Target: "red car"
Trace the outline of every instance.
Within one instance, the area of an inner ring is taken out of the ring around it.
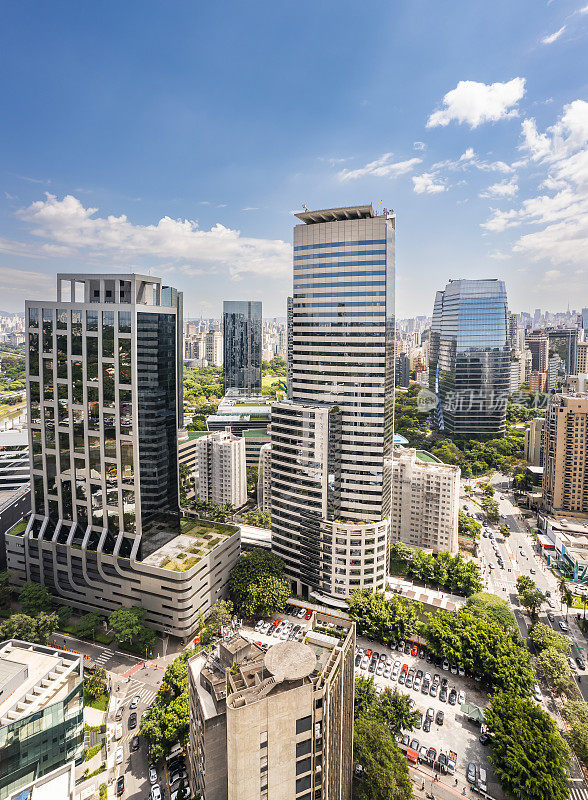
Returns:
[[[311,618],[312,614],[313,613],[309,610],[308,609],[305,616],[306,620],[309,620]]]
[[[365,652],[365,655],[369,657],[371,660],[371,658],[373,651],[371,649],[367,649]]]
[[[408,672],[408,666],[407,664],[403,664],[401,671],[402,672]]]
[[[273,623],[276,627],[277,626],[282,623],[280,619],[275,619]]]
[[[417,656],[418,654],[418,647],[417,645],[413,645],[411,651],[411,655],[413,656]]]

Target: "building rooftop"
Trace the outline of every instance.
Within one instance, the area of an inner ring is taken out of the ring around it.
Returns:
[[[372,218],[376,216],[371,204],[368,205],[345,207],[311,211],[307,209],[301,212],[295,213],[296,217],[306,224],[311,224],[358,219]]]
[[[442,464],[443,462],[438,458],[432,454],[427,451],[421,450],[417,450],[416,455],[419,460],[426,463],[433,463]]]
[[[165,543],[145,558],[141,563],[175,571],[185,571],[196,565],[199,561],[217,546],[238,532],[238,526],[217,523],[197,518],[185,517],[180,520],[180,534]]]
[[[81,680],[81,658],[74,654],[45,646],[14,640],[7,640],[0,645],[0,661],[4,661],[4,675],[0,677],[0,685],[9,681],[9,673],[15,674],[15,670],[23,669],[23,682],[0,702],[0,725],[5,726],[41,710],[46,707],[64,699]]]
[[[316,666],[316,658],[311,648],[305,644],[293,641],[284,641],[277,643],[268,650],[264,660],[265,669],[278,681],[289,681],[298,680],[310,676]]]
[[[74,800],[75,782],[75,762],[71,761],[28,784],[9,795],[9,800]],[[80,797],[85,796],[81,792]]]
[[[250,429],[243,431],[243,436],[246,438],[270,438],[270,434],[265,430],[261,428],[255,429]]]

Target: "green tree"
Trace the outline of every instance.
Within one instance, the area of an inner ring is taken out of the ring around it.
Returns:
[[[25,614],[33,615],[47,610],[51,607],[52,597],[47,588],[43,585],[32,582],[24,583],[24,585],[20,591],[19,598],[20,606]]]
[[[393,689],[387,688],[380,696],[377,710],[379,718],[390,730],[393,736],[399,735],[401,731],[410,731],[415,728],[420,712],[411,710],[411,699],[408,695],[401,693],[394,687]]]
[[[80,618],[75,627],[77,636],[86,637],[91,636],[94,638],[96,629],[100,624],[103,618],[96,612],[90,612],[85,614]]]
[[[461,510],[458,511],[458,534],[464,536],[468,536],[475,538],[479,535],[482,526],[477,521]]]
[[[284,567],[282,559],[274,553],[262,548],[257,548],[248,555],[241,556],[229,576],[229,590],[230,596],[236,608],[246,618],[251,618],[255,616],[266,616],[278,611],[282,611],[291,593],[290,582],[283,575]]]
[[[356,722],[354,729],[354,762],[362,766],[362,772],[356,786],[356,800],[410,800],[412,796],[412,786],[406,760],[394,740],[392,735],[380,721],[371,719],[361,718]]]
[[[13,638],[36,643],[45,643],[56,628],[58,624],[58,617],[56,613],[48,614],[41,612],[34,617],[23,614],[13,614],[0,625],[0,639],[9,639]]]
[[[522,575],[517,578],[516,582],[516,586],[519,593],[520,594],[527,590],[531,590],[536,588],[536,584],[528,575]]]
[[[561,736],[553,719],[534,702],[511,693],[498,693],[492,697],[491,704],[485,713],[486,726],[493,738],[491,762],[503,791],[515,800],[568,800],[569,794],[567,772],[569,761],[569,748]]]
[[[188,683],[188,661],[191,655],[189,651],[185,651],[168,666],[153,703],[142,716],[140,726],[141,733],[147,744],[149,756],[153,761],[159,761],[168,753],[176,743],[185,746],[189,738]]]
[[[578,757],[587,768],[588,766],[588,703],[580,699],[568,701],[562,710],[562,714],[570,725],[570,729],[567,735],[568,740]]]
[[[516,620],[509,603],[501,598],[493,594],[484,592],[479,592],[468,597],[466,601],[466,608],[472,614],[496,625],[509,633],[518,635],[518,626]]]
[[[68,606],[60,606],[57,610],[58,619],[59,623],[59,628],[64,629],[69,623],[71,616],[73,612],[72,608]]]
[[[415,604],[408,599],[395,596],[387,599],[383,592],[373,592],[368,589],[353,591],[347,602],[349,616],[356,622],[358,634],[386,643],[406,638],[417,628],[418,616]]]
[[[548,648],[558,651],[567,657],[571,652],[571,645],[568,639],[558,632],[543,623],[537,622],[529,629],[529,638],[539,652]]]
[[[467,672],[481,675],[492,687],[527,696],[535,680],[529,653],[523,640],[492,622],[474,615],[468,608],[462,608],[459,612],[439,611],[422,626],[421,635],[426,638],[433,653],[438,656],[444,657],[455,663],[462,664]]]
[[[12,594],[12,589],[10,585],[10,574],[8,570],[0,571],[0,608],[4,609],[9,608]]]
[[[568,618],[569,606],[573,604],[573,593],[569,588],[565,576],[561,575],[558,580],[558,591],[562,604],[565,604],[566,608],[566,619]]]
[[[93,673],[89,674],[84,677],[84,691],[88,694],[90,698],[94,700],[106,694],[108,682],[106,673],[103,668],[98,668]]]
[[[202,644],[207,644],[219,630],[222,626],[227,624],[231,621],[233,614],[233,604],[229,601],[220,599],[214,604],[209,611],[205,621],[200,626],[200,638]]]
[[[113,631],[117,640],[122,643],[127,642],[131,643],[134,639],[142,634],[145,627],[143,623],[145,615],[144,609],[137,607],[121,607],[111,613],[108,620],[109,624]]]
[[[355,719],[362,717],[370,717],[374,716],[376,707],[378,700],[374,680],[372,676],[365,677],[361,675],[355,675],[354,698],[354,715]]]
[[[537,588],[529,588],[524,590],[518,598],[522,606],[528,610],[532,619],[536,619],[539,611],[542,605],[545,601],[545,598],[542,592]]]

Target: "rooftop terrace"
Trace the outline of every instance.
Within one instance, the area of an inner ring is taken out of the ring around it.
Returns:
[[[180,520],[180,534],[164,544],[144,559],[142,563],[175,571],[185,571],[190,569],[217,546],[228,539],[238,531],[238,527],[231,525],[220,524],[190,517],[185,517]]]

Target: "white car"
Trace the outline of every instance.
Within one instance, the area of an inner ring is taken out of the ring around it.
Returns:
[[[385,662],[381,661],[380,660],[376,668],[376,675],[381,676],[383,675],[385,667]]]
[[[122,729],[122,725],[118,723],[115,729],[115,740],[120,740],[122,737],[123,730]]]
[[[542,702],[543,698],[540,688],[538,684],[535,684],[534,689],[534,697],[537,702]]]
[[[370,662],[370,660],[368,656],[364,656],[361,662],[360,667],[362,670],[366,670]]]
[[[400,661],[397,661],[394,665],[392,672],[392,680],[396,680],[398,677],[399,672],[400,668]]]
[[[383,674],[385,678],[390,678],[392,671],[392,665],[388,663],[387,663]]]
[[[449,671],[450,667],[449,661],[446,658],[442,663],[442,669],[445,671]]]
[[[116,749],[115,758],[116,764],[121,764],[123,760],[124,756],[124,750],[122,746],[120,746]]]
[[[255,627],[255,631],[257,632],[261,632],[265,625],[265,623],[263,619],[260,619],[257,623]]]
[[[464,677],[465,675],[465,670],[463,666],[462,665],[458,665],[458,672],[459,676]]]
[[[419,691],[421,686],[421,678],[416,677],[414,681],[413,688],[415,691]]]
[[[376,695],[378,696],[382,693],[383,689],[382,685],[380,684],[379,683],[376,687]]]
[[[462,690],[460,690],[458,697],[458,702],[461,706],[462,705],[465,703],[465,692]]]
[[[157,783],[158,778],[156,770],[151,764],[149,767],[149,780],[151,784],[153,784]]]
[[[136,695],[132,700],[130,704],[130,709],[136,709],[139,703],[140,699],[140,695]]]
[[[162,797],[160,788],[158,784],[155,784],[152,788],[151,792],[151,796],[152,800],[161,800],[161,796]]]

